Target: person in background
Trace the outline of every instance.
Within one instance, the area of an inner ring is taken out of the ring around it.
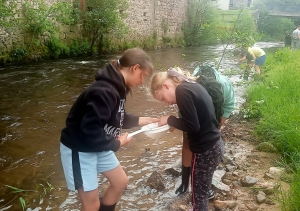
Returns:
[[[298,25],[298,27],[293,31],[292,38],[292,50],[296,50],[300,48],[300,25]]]
[[[221,84],[222,92],[224,100],[223,107],[223,112],[220,124],[219,125],[219,129],[221,130],[224,125],[225,121],[228,119],[235,107],[235,92],[232,84],[227,77],[218,72],[217,70],[212,67],[208,65],[201,65],[194,69],[192,76],[200,77],[203,76],[210,78],[212,78],[219,82]]]
[[[200,84],[196,82],[196,78],[187,76],[178,68],[171,68],[166,72],[157,73],[152,79],[151,86],[151,92],[154,98],[169,105],[177,104],[181,115],[182,116],[178,118],[174,116],[164,116],[160,117],[159,126],[168,124],[170,126],[186,132],[189,148],[192,153],[192,159],[188,162],[192,164],[188,169],[189,174],[191,170],[192,201],[193,209],[195,211],[208,211],[208,198],[211,187],[213,174],[220,162],[224,153],[224,145],[218,125],[212,100],[206,89]],[[186,176],[182,171],[182,177]]]
[[[159,118],[141,117],[128,114],[125,111],[126,96],[132,88],[136,87],[144,82],[144,79],[152,74],[153,66],[149,56],[141,49],[137,48],[133,48],[125,51],[121,57],[117,60],[113,60],[104,66],[102,70],[98,71],[95,77],[95,82],[93,83],[81,93],[73,105],[66,119],[66,126],[62,129],[60,141],[60,150],[62,163],[68,189],[75,191],[77,189],[82,205],[81,211],[113,211],[122,194],[128,183],[128,178],[114,153],[121,147],[130,142],[132,138],[127,137],[128,133],[121,134],[122,129],[149,124],[154,122],[158,122]],[[100,172],[111,183],[99,201],[98,190],[98,179],[97,177]]]
[[[248,70],[252,68],[254,65],[254,68],[257,74],[261,74],[261,66],[263,66],[266,60],[266,54],[261,48],[257,47],[250,47],[246,49],[235,50],[234,53],[234,54],[237,58],[238,62],[240,62],[246,60],[247,60],[248,64],[247,63],[248,69]]]
[[[289,32],[286,32],[285,41],[284,40],[285,46],[286,47],[291,48],[292,40],[292,38]]]

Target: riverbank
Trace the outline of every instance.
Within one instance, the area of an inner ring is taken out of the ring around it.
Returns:
[[[241,115],[236,115],[229,118],[222,132],[222,136],[225,142],[225,155],[222,163],[219,167],[214,176],[215,180],[219,179],[218,183],[214,182],[212,188],[215,192],[215,198],[209,201],[210,210],[217,210],[224,209],[228,210],[253,211],[257,210],[272,211],[281,211],[282,207],[278,199],[278,192],[282,190],[288,190],[289,186],[286,182],[282,180],[285,177],[274,174],[274,169],[278,169],[276,161],[280,159],[280,155],[276,153],[263,152],[257,149],[258,141],[253,132],[258,120],[244,120]],[[170,211],[187,211],[191,206],[190,201],[192,193],[188,192],[174,200],[170,205]],[[218,178],[218,174],[223,178]]]
[[[254,131],[260,141],[274,145],[280,153],[282,158],[281,165],[288,169],[293,175],[290,181],[290,191],[282,195],[282,203],[285,210],[300,210],[300,146],[299,142],[300,136],[300,124],[299,120],[300,116],[300,91],[300,67],[299,65],[300,51],[293,51],[286,48],[277,51],[273,54],[268,56],[267,62],[263,70],[263,75],[251,84],[248,90],[247,110],[254,116],[258,117],[258,122]]]

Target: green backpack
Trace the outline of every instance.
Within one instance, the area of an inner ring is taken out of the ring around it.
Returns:
[[[207,65],[200,65],[199,67],[199,71],[196,73],[192,75],[195,76],[199,76],[196,81],[198,83],[202,85],[207,91],[210,96],[211,96],[215,110],[216,120],[220,123],[224,111],[223,110],[224,99],[222,90],[222,86],[216,79],[213,68]]]

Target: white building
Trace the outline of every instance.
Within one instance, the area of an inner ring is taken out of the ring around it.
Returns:
[[[229,8],[230,0],[216,0],[216,3],[219,9],[224,10],[229,10]]]
[[[213,0],[211,1],[215,1],[219,9],[224,10],[231,10],[238,9],[240,7],[249,7],[253,6],[253,1],[255,0]]]

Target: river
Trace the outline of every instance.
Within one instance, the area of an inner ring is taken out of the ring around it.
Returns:
[[[67,190],[60,160],[59,149],[60,130],[64,127],[66,117],[73,103],[77,97],[86,87],[92,83],[95,72],[111,59],[118,57],[119,55],[84,57],[51,61],[45,61],[27,65],[0,68],[0,167],[0,211],[9,210],[22,210],[20,196],[25,200],[29,210],[79,210],[80,204],[75,193]],[[152,210],[167,210],[168,202],[177,197],[174,192],[180,184],[180,177],[175,178],[165,175],[166,191],[158,192],[146,186],[146,181],[153,171],[163,172],[167,168],[180,166],[181,146],[181,132],[176,131],[168,134],[158,140],[153,140],[143,134],[136,135],[131,143],[122,148],[116,153],[129,178],[129,184],[115,210],[125,211]],[[219,62],[224,49],[223,45],[182,48],[171,48],[148,51],[153,60],[158,71],[177,65],[191,72],[198,65],[204,63],[214,64]],[[166,106],[152,98],[146,84],[132,91],[132,96],[128,96],[126,107],[126,111],[137,115],[158,117],[163,114],[176,114],[176,106]],[[234,112],[238,112],[240,105],[245,101],[243,97],[246,84],[240,76],[239,71],[230,71],[239,69],[228,49],[220,65],[219,71],[227,75],[235,87],[236,97],[236,108]],[[282,47],[284,43],[256,43],[262,48],[275,48]],[[107,180],[99,175],[99,192],[108,186]],[[13,189],[7,186],[17,187],[20,192],[15,194]],[[145,148],[151,148],[147,153]],[[139,128],[132,128],[129,132]]]

